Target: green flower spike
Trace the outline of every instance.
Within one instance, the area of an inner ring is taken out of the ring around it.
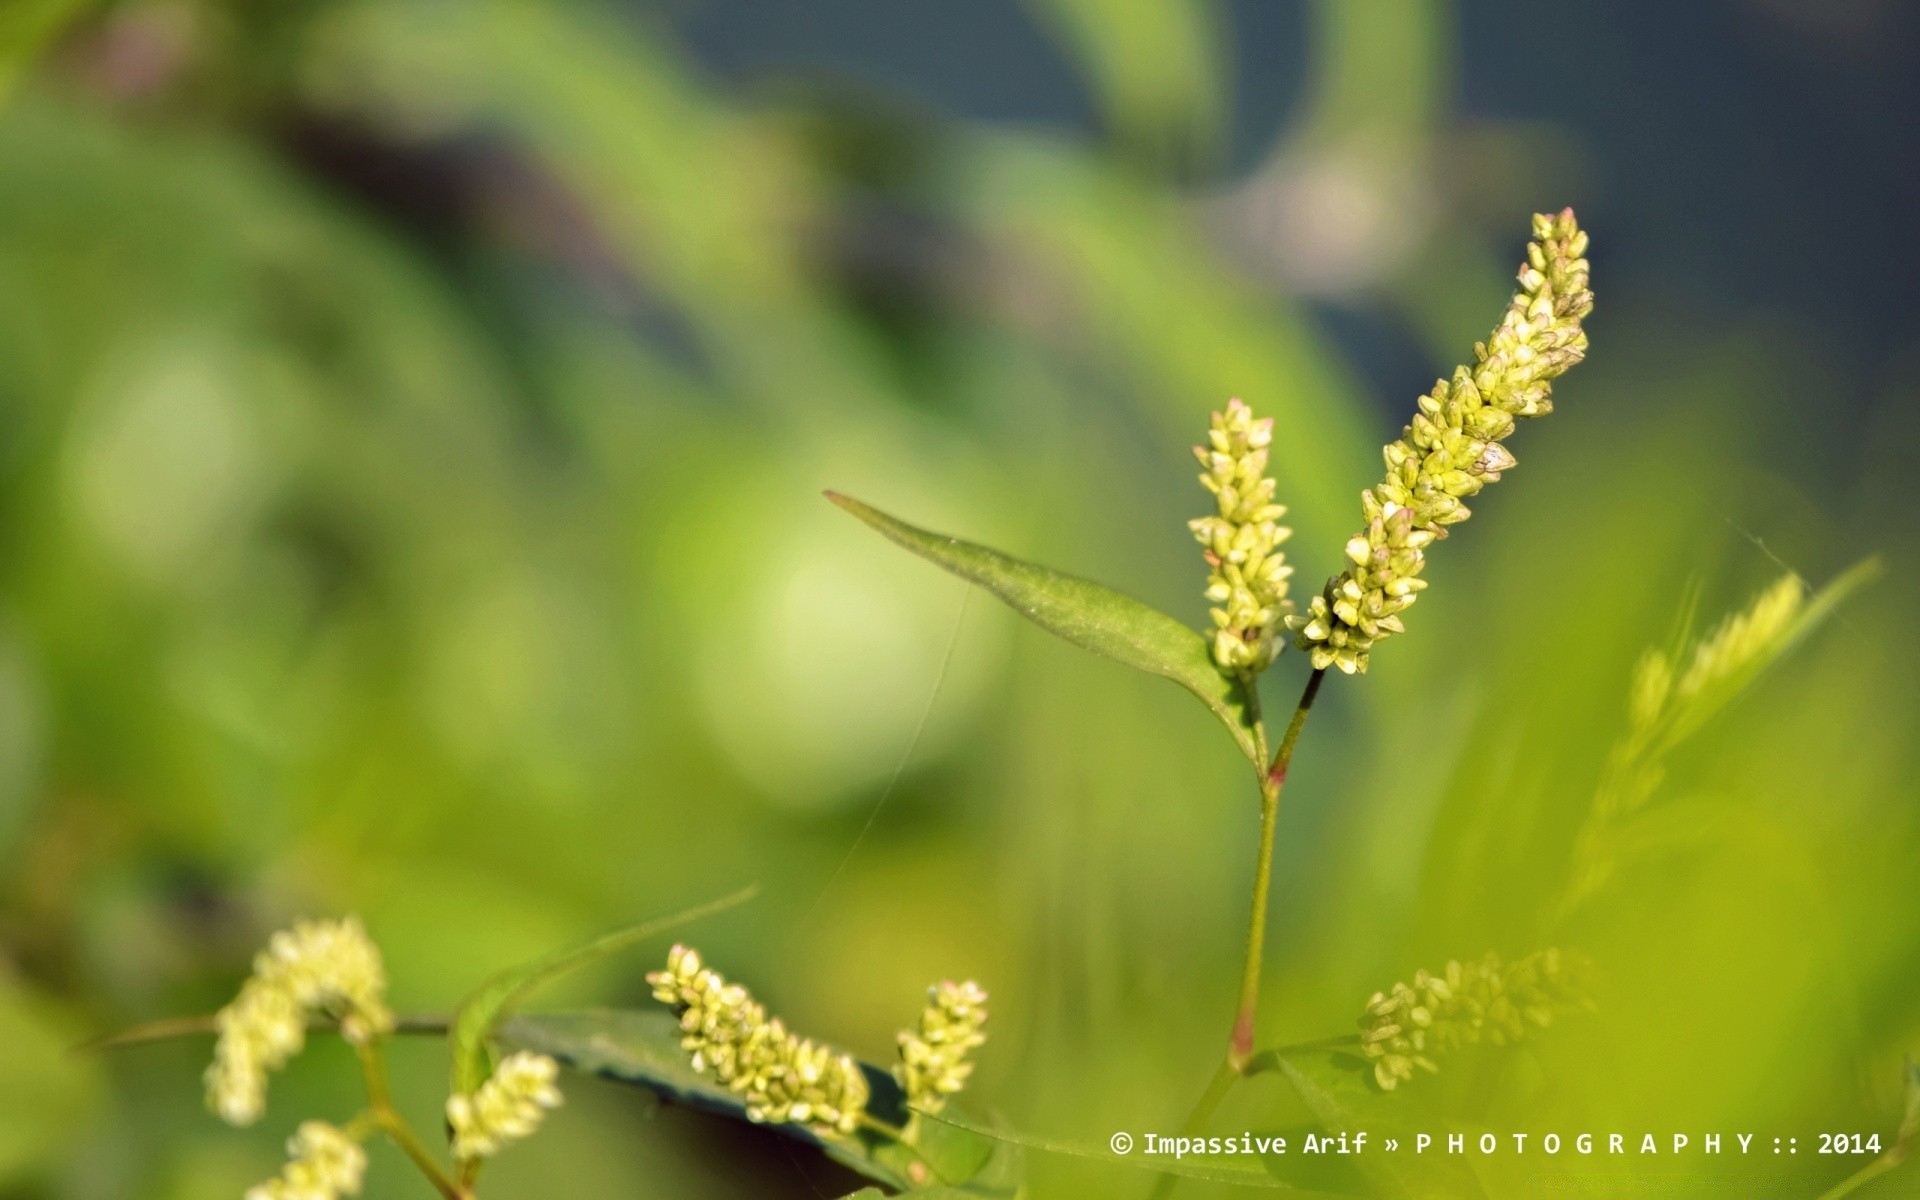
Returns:
[[[1555,216],[1536,215],[1527,263],[1518,272],[1520,287],[1499,327],[1475,351],[1475,363],[1438,382],[1400,438],[1384,447],[1386,474],[1382,482],[1362,494],[1367,527],[1347,543],[1348,568],[1330,581],[1304,614],[1288,618],[1298,646],[1309,653],[1316,670],[1334,666],[1347,673],[1366,672],[1373,644],[1404,629],[1399,615],[1418,598],[1425,548],[1471,514],[1463,501],[1515,465],[1515,458],[1500,444],[1512,433],[1517,419],[1551,412],[1550,382],[1584,357],[1588,342],[1581,323],[1592,309],[1586,234],[1577,227],[1571,208]]]
[[[254,960],[254,972],[233,1002],[217,1014],[215,1058],[205,1075],[209,1108],[233,1125],[248,1125],[264,1112],[269,1074],[283,1066],[304,1047],[307,1019],[316,1014],[338,1018],[342,1035],[357,1046],[367,1044],[393,1030],[394,1019],[384,1000],[386,982],[380,953],[356,918],[334,921],[304,921],[274,935]]]
[[[247,1190],[244,1200],[336,1200],[344,1196],[356,1196],[361,1192],[366,1168],[366,1153],[357,1141],[345,1131],[325,1122],[309,1121],[302,1124],[287,1144],[288,1161],[280,1176]]]
[[[1275,481],[1265,475],[1272,433],[1272,418],[1254,419],[1248,406],[1234,397],[1224,411],[1213,414],[1208,444],[1193,449],[1204,468],[1199,482],[1216,497],[1218,513],[1189,522],[1211,569],[1206,595],[1214,603],[1212,656],[1222,670],[1245,676],[1257,675],[1284,649],[1278,632],[1292,609],[1287,593],[1291,568],[1278,548],[1292,532],[1278,522],[1287,510],[1274,502]]]
[[[749,1119],[757,1122],[805,1124],[824,1136],[851,1135],[858,1127],[870,1095],[867,1080],[853,1057],[789,1033],[779,1019],[768,1019],[765,1010],[744,988],[703,967],[697,952],[684,945],[673,946],[665,970],[647,975],[656,998],[679,1011],[683,1042],[695,1069],[707,1073],[741,1097]]]
[[[913,1109],[937,1114],[952,1094],[961,1091],[974,1066],[968,1059],[971,1051],[985,1042],[987,992],[971,980],[962,983],[944,982],[929,989],[929,1003],[923,1011],[917,1029],[898,1034],[900,1062],[893,1070]]]
[[[454,1156],[464,1162],[494,1156],[508,1143],[529,1137],[543,1121],[547,1111],[558,1107],[564,1101],[557,1087],[558,1063],[548,1056],[522,1051],[505,1058],[475,1094],[449,1096],[445,1110]]]
[[[1437,976],[1421,969],[1410,983],[1396,983],[1390,992],[1374,994],[1360,1020],[1362,1053],[1372,1063],[1375,1082],[1385,1091],[1412,1077],[1416,1067],[1437,1073],[1436,1056],[1464,1045],[1489,1042],[1498,1046],[1516,1042],[1549,1025],[1557,1013],[1588,1006],[1581,982],[1587,970],[1584,958],[1550,948],[1505,965],[1494,952],[1469,965],[1451,960]]]

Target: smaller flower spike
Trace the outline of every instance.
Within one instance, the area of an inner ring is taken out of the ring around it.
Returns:
[[[1331,580],[1305,613],[1288,619],[1298,647],[1310,654],[1315,669],[1335,667],[1349,674],[1366,671],[1373,644],[1404,629],[1399,615],[1418,598],[1425,548],[1471,514],[1463,502],[1516,464],[1502,444],[1520,419],[1551,412],[1550,382],[1584,357],[1588,345],[1582,322],[1592,309],[1586,234],[1578,229],[1571,208],[1556,215],[1536,215],[1527,260],[1518,273],[1520,288],[1489,340],[1475,347],[1475,362],[1435,385],[1402,435],[1384,448],[1386,476],[1362,496],[1367,526],[1347,544],[1348,569]]]
[[[1287,510],[1274,502],[1276,482],[1266,475],[1272,431],[1272,418],[1254,419],[1248,406],[1234,397],[1223,412],[1213,414],[1208,444],[1193,449],[1204,469],[1199,482],[1217,498],[1217,514],[1189,522],[1211,570],[1205,595],[1214,603],[1212,654],[1221,670],[1244,676],[1258,675],[1284,647],[1278,632],[1292,608],[1286,594],[1292,570],[1279,548],[1292,531],[1278,522]]]
[[[1585,959],[1551,948],[1505,965],[1494,952],[1466,965],[1451,960],[1437,976],[1421,969],[1410,983],[1396,983],[1390,992],[1374,994],[1360,1020],[1362,1054],[1372,1063],[1375,1082],[1385,1091],[1412,1077],[1416,1068],[1438,1072],[1437,1056],[1461,1046],[1485,1041],[1499,1046],[1516,1042],[1549,1025],[1557,1013],[1589,1006],[1584,993]]]
[[[703,966],[696,950],[677,944],[670,952],[666,969],[647,975],[656,998],[676,1009],[680,1018],[682,1048],[690,1054],[694,1069],[707,1073],[741,1097],[749,1119],[759,1122],[803,1124],[824,1135],[850,1136],[858,1127],[869,1097],[869,1085],[857,1062],[850,1056],[788,1032],[780,1019],[771,1019],[745,989]]]
[[[968,1058],[972,1050],[985,1042],[987,992],[973,981],[956,984],[948,980],[929,989],[929,1002],[922,1014],[917,1029],[899,1034],[900,1063],[894,1070],[912,1108],[929,1113],[939,1113],[949,1096],[960,1091],[974,1068]]]
[[[230,1123],[243,1126],[257,1120],[264,1110],[268,1075],[303,1049],[307,1019],[318,1014],[338,1019],[343,1037],[360,1045],[392,1031],[394,1019],[384,1000],[385,978],[381,956],[356,918],[334,921],[298,922],[292,929],[276,933],[254,960],[254,972],[234,1001],[218,1013],[215,1057],[205,1076],[209,1107]]]
[[[367,1156],[362,1146],[345,1132],[325,1122],[309,1121],[302,1124],[287,1145],[289,1161],[279,1176],[246,1191],[245,1200],[336,1200],[340,1197],[358,1195],[362,1188]]]
[[[454,1156],[464,1161],[494,1156],[507,1144],[532,1135],[548,1111],[562,1104],[562,1096],[555,1083],[559,1067],[555,1059],[529,1052],[517,1052],[502,1061],[475,1094],[450,1096],[445,1106]]]

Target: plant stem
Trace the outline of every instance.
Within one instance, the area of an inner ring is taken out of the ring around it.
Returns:
[[[382,1131],[416,1166],[445,1200],[473,1200],[471,1191],[447,1174],[405,1120],[392,1105],[384,1061],[376,1041],[355,1045],[369,1101],[369,1113]]]
[[[217,1016],[207,1015],[162,1020],[143,1024],[114,1033],[95,1037],[72,1047],[75,1053],[102,1051],[184,1036],[211,1035],[218,1031]],[[392,1034],[405,1035],[445,1034],[449,1027],[449,1017],[434,1015],[404,1015],[398,1018]],[[338,1032],[338,1023],[330,1019],[319,1018],[307,1021],[307,1030]]]
[[[1253,1052],[1272,868],[1272,861],[1280,797],[1296,744],[1325,675],[1323,668],[1312,671],[1272,762],[1261,781],[1261,830],[1241,991],[1227,1055],[1227,1065],[1236,1073],[1243,1071]]]
[[[1227,1055],[1180,1129],[1183,1136],[1196,1135],[1238,1080],[1263,1068],[1253,1049],[1272,869],[1272,860],[1280,795],[1298,738],[1324,678],[1324,669],[1315,669],[1310,675],[1278,749],[1260,780],[1262,813],[1260,839],[1242,985]],[[1167,1200],[1180,1177],[1163,1173],[1150,1193],[1150,1200]],[[1256,725],[1256,735],[1264,756],[1265,736]]]
[[[863,1112],[859,1119],[860,1126],[887,1138],[911,1155],[929,1178],[943,1184],[949,1182],[922,1152],[905,1128],[895,1126]],[[914,1183],[924,1183],[927,1179],[917,1179]]]

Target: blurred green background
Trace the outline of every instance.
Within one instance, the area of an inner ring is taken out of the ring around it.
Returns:
[[[1797,1157],[1474,1161],[1489,1196],[1701,1194],[1811,1196],[1861,1164],[1812,1154],[1819,1131],[1892,1132],[1904,1051],[1920,1047],[1920,852],[1911,462],[1920,385],[1913,6],[1879,0],[1534,5],[1492,0],[535,3],[0,0],[0,1196],[231,1197],[273,1172],[296,1121],[353,1111],[349,1060],[323,1038],[277,1082],[262,1126],[229,1131],[201,1107],[202,1039],[80,1057],[65,1048],[88,1033],[221,1005],[265,934],[299,914],[361,913],[387,954],[398,1008],[443,1013],[488,972],[602,929],[761,882],[762,898],[687,935],[797,1027],[883,1061],[935,978],[978,977],[996,1006],[972,1102],[1035,1134],[1103,1143],[1114,1130],[1171,1133],[1217,1062],[1233,1004],[1258,808],[1233,748],[1179,691],[1057,643],[823,504],[822,487],[1118,586],[1200,624],[1202,566],[1183,524],[1205,508],[1186,449],[1230,394],[1270,415],[1302,593],[1335,568],[1383,440],[1498,316],[1534,210],[1575,204],[1594,239],[1593,356],[1513,443],[1522,464],[1431,562],[1432,590],[1365,680],[1331,679],[1301,747],[1282,817],[1263,1043],[1347,1033],[1369,995],[1423,965],[1537,949],[1644,647],[1666,642],[1691,588],[1706,624],[1789,567],[1816,584],[1876,551],[1891,569],[1670,764],[1659,835],[1552,937],[1597,960],[1596,1006],[1520,1052],[1472,1056],[1390,1098],[1430,1128],[1798,1135]],[[488,1196],[838,1195],[815,1157],[606,1084],[574,1080],[567,1109],[487,1176]],[[1138,1194],[1145,1175],[1035,1154],[1037,1196]],[[549,999],[643,1004],[652,950],[602,965]],[[1239,1089],[1215,1127],[1272,1131],[1306,1119],[1271,1075]],[[397,1048],[401,1100],[430,1128],[446,1078],[437,1044]],[[370,1195],[427,1195],[396,1154],[379,1148]],[[1272,674],[1269,707],[1290,704],[1303,664],[1290,654]],[[1897,1172],[1861,1195],[1916,1194]]]

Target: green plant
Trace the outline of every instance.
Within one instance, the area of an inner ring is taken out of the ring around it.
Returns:
[[[1406,631],[1404,617],[1423,591],[1426,555],[1471,513],[1466,502],[1517,464],[1505,443],[1521,420],[1553,411],[1551,383],[1587,353],[1584,320],[1592,309],[1586,236],[1569,210],[1533,219],[1533,235],[1509,309],[1470,362],[1434,385],[1401,435],[1384,447],[1385,476],[1362,494],[1363,528],[1344,545],[1344,565],[1298,613],[1286,592],[1292,569],[1279,548],[1290,536],[1267,463],[1276,431],[1237,397],[1214,416],[1208,442],[1195,450],[1217,510],[1190,523],[1205,556],[1212,628],[1207,636],[1120,592],[960,539],[928,532],[836,492],[827,498],[900,546],[991,592],[1030,620],[1073,643],[1180,684],[1209,707],[1253,767],[1262,812],[1241,981],[1223,1060],[1181,1129],[1196,1134],[1238,1080],[1269,1070],[1283,1072],[1318,1119],[1337,1131],[1366,1128],[1348,1071],[1327,1072],[1324,1051],[1356,1058],[1375,1093],[1391,1091],[1448,1050],[1474,1042],[1516,1042],[1549,1025],[1558,1012],[1590,1007],[1585,955],[1548,946],[1509,962],[1491,952],[1375,994],[1362,1010],[1358,1034],[1258,1050],[1256,1037],[1278,805],[1300,737],[1329,670],[1364,675],[1380,642]],[[1624,821],[1652,796],[1662,754],[1700,725],[1878,569],[1871,560],[1843,576],[1810,602],[1804,582],[1790,575],[1687,652],[1650,653],[1635,682],[1631,730],[1611,760],[1570,870],[1562,914],[1603,883]],[[1259,683],[1286,646],[1283,630],[1309,659],[1304,687],[1276,742],[1262,714]],[[1106,1158],[1084,1147],[1028,1141],[1047,1150]],[[1164,1173],[1157,1195],[1170,1189],[1181,1171]]]
[[[108,1046],[201,1031],[216,1034],[213,1062],[206,1074],[208,1107],[233,1125],[252,1125],[266,1113],[269,1077],[303,1049],[310,1026],[335,1031],[356,1050],[366,1095],[364,1110],[341,1124],[304,1120],[287,1144],[288,1162],[279,1175],[249,1191],[247,1200],[331,1200],[360,1194],[366,1171],[365,1140],[382,1135],[398,1147],[445,1200],[471,1200],[485,1163],[511,1143],[530,1136],[563,1100],[556,1080],[563,1065],[608,1076],[811,1141],[843,1165],[898,1189],[955,1188],[954,1194],[1007,1195],[1018,1176],[1017,1158],[996,1152],[991,1136],[936,1117],[972,1072],[971,1053],[986,1041],[987,994],[974,982],[936,984],[916,1024],[898,1035],[899,1062],[888,1072],[789,1031],[743,989],[702,964],[698,952],[678,944],[648,981],[667,1011],[518,1014],[515,1010],[535,989],[565,972],[751,898],[749,889],[678,915],[630,927],[500,974],[482,984],[452,1018],[398,1017],[388,1008],[382,955],[357,920],[303,921],[269,939],[235,1000],[210,1019],[162,1022],[105,1040]],[[451,1083],[443,1114],[450,1161],[444,1161],[395,1105],[388,1089],[384,1044],[397,1033],[446,1035],[452,1060]]]
[[[1470,513],[1465,502],[1516,465],[1505,444],[1521,419],[1551,412],[1551,382],[1584,357],[1589,309],[1587,239],[1570,212],[1538,216],[1514,301],[1471,363],[1435,385],[1401,435],[1384,448],[1385,476],[1362,496],[1363,527],[1344,546],[1344,564],[1300,612],[1289,597],[1288,530],[1268,466],[1275,429],[1236,398],[1219,413],[1197,454],[1214,511],[1189,523],[1206,561],[1211,630],[1204,634],[1122,593],[967,541],[928,532],[836,492],[828,498],[900,546],[991,592],[1043,628],[1106,657],[1180,683],[1219,720],[1253,770],[1261,815],[1241,977],[1223,1059],[1183,1126],[1198,1132],[1239,1079],[1279,1072],[1323,1126],[1343,1133],[1390,1119],[1389,1096],[1463,1046],[1530,1039],[1564,1012],[1590,1007],[1588,957],[1558,940],[1566,917],[1603,888],[1635,850],[1634,823],[1655,805],[1666,758],[1878,570],[1869,560],[1816,594],[1789,575],[1705,636],[1647,653],[1633,679],[1626,731],[1608,762],[1572,853],[1564,892],[1530,951],[1508,958],[1490,951],[1396,983],[1362,1004],[1355,1033],[1262,1049],[1257,1035],[1279,803],[1301,735],[1328,673],[1365,675],[1378,644],[1406,630],[1404,617],[1424,588],[1425,555]],[[472,1197],[485,1160],[532,1131],[559,1102],[562,1066],[649,1088],[798,1138],[886,1188],[936,1195],[1021,1195],[1023,1146],[1159,1171],[1162,1196],[1179,1175],[1284,1189],[1294,1182],[1232,1163],[1131,1163],[1095,1149],[1014,1133],[949,1109],[985,1039],[986,993],[972,982],[939,984],[887,1069],[798,1034],[682,944],[648,980],[665,1010],[524,1014],[523,1001],[555,975],[745,899],[744,894],[549,956],[486,981],[450,1019],[396,1017],[386,1006],[380,956],[355,921],[303,924],[273,939],[236,1001],[215,1018],[134,1033],[218,1032],[208,1100],[230,1122],[249,1124],[264,1110],[267,1075],[300,1050],[310,1023],[338,1030],[360,1056],[368,1107],[342,1126],[310,1121],[298,1127],[285,1172],[255,1196],[349,1196],[361,1188],[366,1137],[387,1135],[448,1200]],[[445,1114],[452,1160],[445,1166],[391,1103],[381,1046],[394,1033],[446,1033],[453,1063]],[[1291,644],[1309,659],[1300,697],[1277,734],[1261,714],[1260,683]],[[1899,1165],[1911,1136],[1861,1178]]]
[[[1376,643],[1405,629],[1401,615],[1419,596],[1426,549],[1471,514],[1464,502],[1516,464],[1502,444],[1521,419],[1551,412],[1550,383],[1585,355],[1584,319],[1593,305],[1588,283],[1587,239],[1570,211],[1534,217],[1532,241],[1509,309],[1486,342],[1475,346],[1474,361],[1434,387],[1400,438],[1385,447],[1386,476],[1361,497],[1366,526],[1345,545],[1346,565],[1298,615],[1285,594],[1290,570],[1278,548],[1288,536],[1266,467],[1274,429],[1236,398],[1214,418],[1208,445],[1195,448],[1218,511],[1191,523],[1208,565],[1213,637],[1204,639],[1171,617],[1117,592],[965,542],[928,533],[836,493],[828,497],[902,546],[990,590],[1044,627],[1080,645],[1179,682],[1202,700],[1227,727],[1257,773],[1261,826],[1241,987],[1224,1062],[1188,1124],[1202,1120],[1253,1062],[1278,806],[1292,756],[1328,669],[1363,674]],[[1257,682],[1283,648],[1283,624],[1312,662],[1303,691],[1275,746],[1261,714]]]

